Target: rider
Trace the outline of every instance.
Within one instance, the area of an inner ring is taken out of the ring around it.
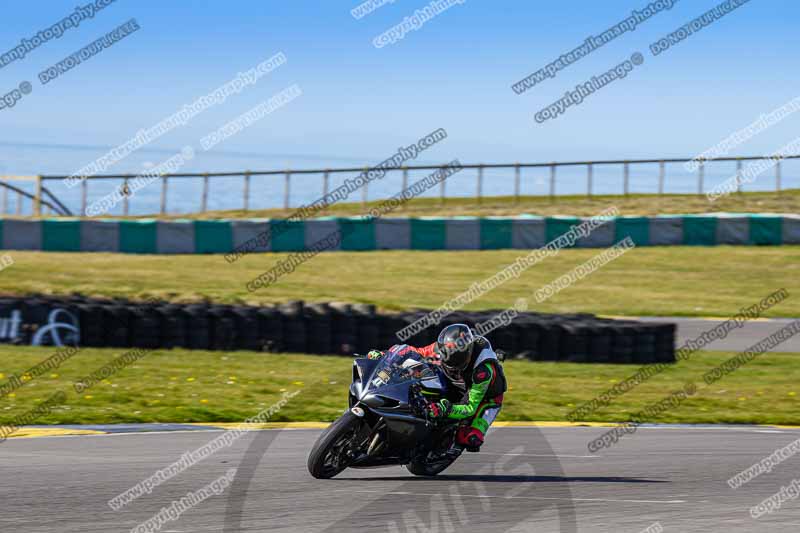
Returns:
[[[461,403],[454,404],[446,399],[430,404],[428,414],[434,418],[444,417],[464,421],[458,431],[456,437],[456,444],[470,451],[478,452],[483,443],[486,432],[501,410],[504,392],[508,389],[501,364],[489,342],[485,337],[475,336],[470,328],[463,324],[454,324],[443,328],[436,342],[424,347],[408,347],[425,357],[438,359],[446,377],[457,387],[462,383],[467,392],[466,397]],[[384,353],[373,349],[367,356],[372,359],[380,358]]]

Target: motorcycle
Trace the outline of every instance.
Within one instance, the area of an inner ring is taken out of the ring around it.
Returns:
[[[348,468],[365,468],[396,465],[404,465],[413,474],[420,476],[434,476],[449,467],[462,454],[462,449],[453,446],[459,421],[432,419],[428,416],[428,405],[447,396],[447,382],[438,366],[429,363],[417,352],[405,345],[397,345],[388,350],[382,358],[375,360],[360,358],[354,359],[352,383],[349,392],[349,409],[320,435],[309,455],[307,465],[311,476],[320,479],[330,479]]]

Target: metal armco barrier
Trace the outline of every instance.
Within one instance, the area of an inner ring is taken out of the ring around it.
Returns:
[[[383,349],[400,342],[395,333],[425,315],[424,311],[397,313],[376,313],[374,306],[365,304],[323,303],[306,304],[296,301],[266,307],[207,304],[172,304],[164,302],[138,302],[70,297],[36,296],[25,298],[0,298],[0,341],[20,344],[73,345],[100,347],[180,348],[210,350],[241,350],[339,355],[364,354],[371,349]],[[509,358],[548,361],[643,364],[675,361],[675,324],[606,319],[587,314],[546,314],[525,312],[520,314],[509,324],[486,335],[496,349],[505,352]],[[408,339],[408,344],[422,346],[434,342],[440,329],[451,323],[477,324],[493,318],[500,310],[477,312],[456,312]]]

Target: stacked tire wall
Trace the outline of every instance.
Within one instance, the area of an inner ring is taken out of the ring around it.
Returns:
[[[175,304],[158,301],[135,302],[77,297],[39,297],[24,298],[0,298],[0,316],[8,317],[13,310],[19,310],[23,318],[19,336],[13,342],[29,345],[38,328],[45,326],[53,309],[65,309],[79,324],[81,346],[96,347],[178,348],[208,350],[239,350],[343,355],[364,354],[371,349],[383,349],[400,342],[396,333],[426,314],[423,310],[401,313],[377,313],[373,305],[363,304],[329,303],[306,304],[296,301],[265,307],[203,303]],[[494,348],[505,352],[507,358],[541,361],[640,364],[675,361],[675,324],[606,319],[587,314],[545,314],[528,312],[519,314],[511,323],[486,334]],[[444,318],[438,325],[427,328],[407,340],[407,344],[422,346],[434,342],[441,328],[454,323],[476,324],[487,321],[501,310],[480,312],[456,312]],[[44,343],[53,342],[45,336]]]

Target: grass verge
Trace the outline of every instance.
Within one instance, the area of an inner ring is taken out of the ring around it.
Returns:
[[[435,308],[468,289],[472,284],[492,276],[526,252],[521,250],[491,251],[409,251],[331,252],[319,254],[270,286],[250,294],[244,285],[289,255],[284,253],[253,254],[229,265],[221,255],[146,255],[10,251],[16,263],[0,272],[0,293],[18,295],[35,293],[82,294],[96,296],[118,296],[136,299],[155,297],[181,302],[207,299],[227,303],[264,303],[300,299],[308,301],[342,301],[372,303],[383,309]],[[586,278],[575,283],[533,309],[546,312],[589,312],[614,315],[635,315],[729,316],[783,286],[792,294],[800,293],[800,246],[763,247],[723,246],[715,247],[658,247],[633,249]],[[465,308],[473,310],[509,307],[518,297],[533,296],[535,291],[603,251],[590,249],[569,249],[542,261],[516,278],[481,296]],[[800,316],[800,298],[790,298],[766,312],[766,316]]]
[[[606,195],[571,195],[557,196],[552,199],[548,196],[522,196],[516,199],[512,196],[483,197],[480,203],[474,198],[446,198],[444,202],[437,198],[415,198],[391,212],[392,217],[449,216],[509,216],[528,214],[544,216],[557,215],[588,216],[594,215],[613,205],[617,206],[621,215],[693,214],[715,212],[756,213],[800,213],[800,189],[789,189],[778,192],[744,192],[723,197],[710,203],[705,195],[689,194],[667,194],[659,196],[654,194]],[[192,219],[287,218],[299,208],[295,207],[289,209],[279,208],[244,210],[240,209],[208,211],[204,213],[154,215],[106,216],[101,218],[128,219],[158,218],[163,219]],[[357,216],[367,214],[370,208],[378,205],[384,200],[377,200],[364,203],[351,202],[334,204],[314,216]],[[40,217],[5,215],[9,218],[49,218],[51,214]]]
[[[83,349],[59,368],[33,379],[7,397],[0,399],[0,423],[7,424],[60,389],[66,393],[68,402],[35,421],[39,424],[82,424],[152,422],[239,422],[278,401],[284,391],[301,391],[273,416],[272,421],[331,421],[344,409],[351,373],[351,359],[338,357],[243,352],[155,351],[78,395],[71,385],[123,353],[116,349]],[[796,378],[800,369],[800,356],[793,354],[766,354],[711,386],[703,385],[702,374],[727,359],[732,353],[700,352],[689,360],[676,364],[587,418],[587,421],[622,421],[691,381],[698,384],[699,392],[676,408],[648,421],[671,423],[800,424],[800,390]],[[565,420],[568,412],[635,372],[636,366],[509,361],[505,365],[510,387],[499,421]],[[0,346],[4,381],[13,373],[21,373],[54,353],[53,347]]]
[[[710,204],[705,195],[687,194],[669,194],[660,196],[649,194],[587,196],[583,195],[556,196],[553,200],[546,196],[523,196],[516,200],[512,196],[486,197],[479,204],[475,198],[447,198],[443,204],[438,198],[421,198],[413,199],[392,212],[391,217],[438,216],[508,216],[521,214],[590,216],[598,213],[612,205],[618,206],[621,215],[691,214],[723,211],[743,213],[760,213],[764,212],[791,213],[800,212],[800,190],[786,190],[781,192],[751,192],[727,195]],[[264,209],[247,211],[241,210],[214,211],[184,215],[171,215],[165,218],[186,218],[203,219],[226,218],[287,218],[295,209]],[[354,203],[334,204],[317,216],[355,216],[367,213],[370,208],[378,205],[381,201],[373,201],[366,204]]]

